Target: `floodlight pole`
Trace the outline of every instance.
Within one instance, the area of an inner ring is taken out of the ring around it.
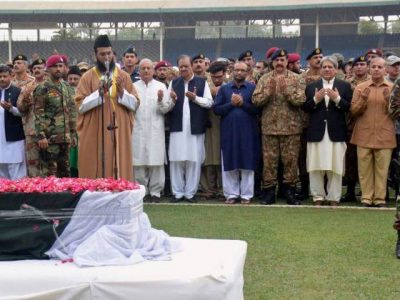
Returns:
[[[316,16],[316,23],[315,27],[316,25],[315,38],[315,48],[318,48],[319,46],[319,34],[320,20],[319,11],[317,11]]]
[[[163,60],[163,47],[164,31],[164,22],[161,21],[160,24],[160,35],[159,33],[160,41],[160,61]]]
[[[12,23],[9,23],[8,26],[8,60],[11,61],[12,61],[12,55],[13,57],[12,52]]]

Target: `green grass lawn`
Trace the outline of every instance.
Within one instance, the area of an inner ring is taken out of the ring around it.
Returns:
[[[391,228],[394,218],[394,211],[375,210],[328,209],[253,206],[183,205],[145,205],[145,211],[149,216],[153,227],[164,230],[173,236],[220,239],[237,239],[247,241],[248,247],[244,273],[245,282],[244,290],[245,300],[258,299],[400,299],[400,261],[394,256],[394,246],[396,239],[396,232]]]

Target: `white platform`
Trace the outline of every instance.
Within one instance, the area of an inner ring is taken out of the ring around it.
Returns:
[[[83,300],[90,299],[109,300],[132,299],[148,300],[152,299],[156,300],[232,300],[243,299],[243,271],[247,249],[247,243],[243,241],[172,238],[181,241],[184,251],[172,255],[172,261],[147,261],[133,265],[125,266],[79,268],[73,263],[62,263],[58,261],[40,261],[36,260],[5,262],[0,262],[0,300],[25,299],[56,300],[75,299]]]

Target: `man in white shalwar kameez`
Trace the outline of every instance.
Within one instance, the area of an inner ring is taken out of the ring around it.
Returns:
[[[25,143],[21,115],[16,105],[17,100],[21,90],[11,84],[11,69],[7,66],[0,66],[0,178],[17,179],[27,176],[27,169],[25,161]]]
[[[146,194],[150,194],[151,202],[159,202],[162,190],[164,189],[165,179],[165,174],[164,165],[166,161],[164,119],[164,115],[169,111],[171,102],[168,96],[165,84],[153,79],[154,71],[153,62],[146,58],[141,60],[139,67],[139,72],[140,80],[135,82],[134,84],[142,103],[136,111],[135,120],[135,124],[132,135],[132,157],[135,179],[139,183],[146,187]]]
[[[170,137],[169,151],[171,186],[174,197],[170,202],[177,202],[184,198],[190,202],[196,202],[194,197],[198,188],[200,177],[201,165],[205,158],[204,140],[208,117],[208,110],[213,104],[212,96],[208,85],[204,78],[194,77],[191,65],[191,60],[189,56],[183,55],[178,60],[178,65],[181,76],[170,83],[168,91],[172,102],[172,108],[170,114],[170,128],[171,132]]]
[[[310,114],[310,122],[307,132],[307,170],[310,174],[310,188],[313,199],[315,205],[321,205],[324,200],[328,201],[332,206],[336,206],[340,202],[342,187],[342,178],[345,168],[344,169],[346,146],[346,129],[345,112],[349,110],[351,100],[352,92],[350,84],[344,81],[335,78],[338,66],[336,59],[332,57],[328,56],[321,59],[321,71],[322,79],[312,83],[306,87],[306,93],[307,99],[302,108]],[[328,179],[327,188],[327,195],[324,186],[324,176],[326,175]]]

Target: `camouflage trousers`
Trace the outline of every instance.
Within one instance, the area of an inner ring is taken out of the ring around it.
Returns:
[[[295,185],[298,180],[298,161],[300,146],[300,134],[295,135],[263,135],[262,138],[263,160],[264,165],[263,174],[263,188],[269,188],[277,185],[277,172],[279,160],[281,160],[283,165],[283,183],[290,186]]]
[[[26,160],[27,166],[28,176],[30,177],[34,177],[41,176],[40,169],[39,147],[37,142],[37,138],[34,136],[26,136],[25,139]]]
[[[222,196],[222,184],[221,165],[209,165],[205,166],[202,166],[200,180],[200,188],[201,192],[208,194],[221,194]]]
[[[69,144],[65,143],[58,144],[49,144],[48,149],[40,151],[40,164],[42,176],[70,177],[69,154]]]

